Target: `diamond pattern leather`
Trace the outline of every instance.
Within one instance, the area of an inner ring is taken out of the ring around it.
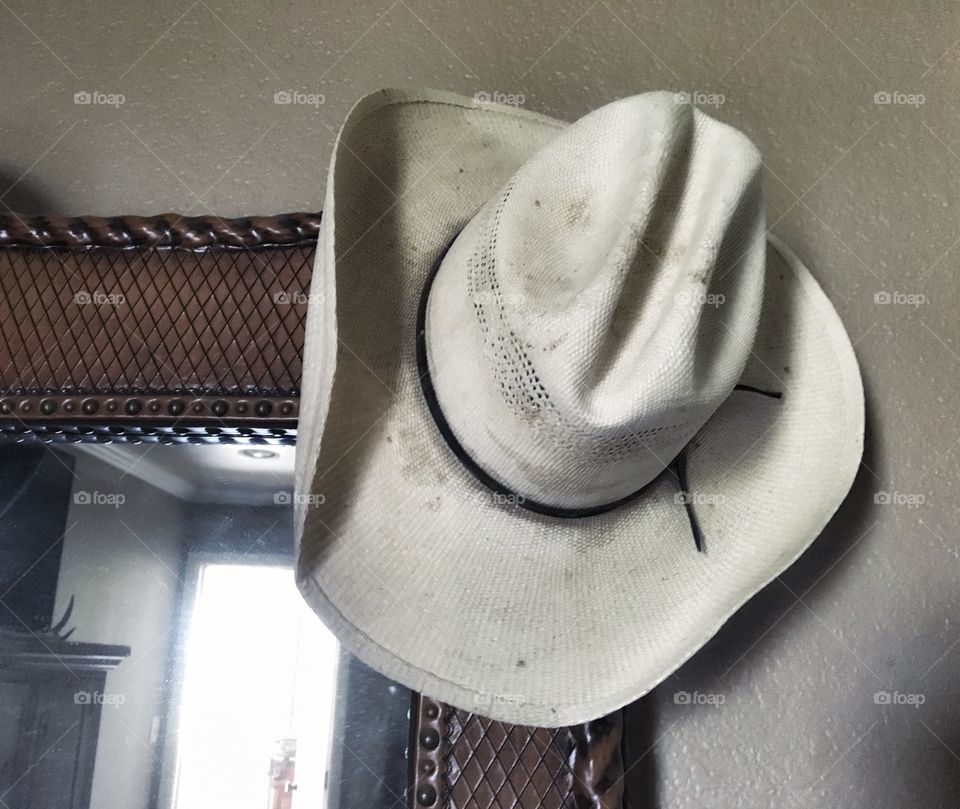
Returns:
[[[622,714],[618,712],[583,725],[554,729],[510,725],[448,706],[425,696],[415,695],[412,711],[410,806],[414,809],[437,807],[460,809],[619,809],[623,797]]]
[[[13,394],[174,393],[289,396],[297,393],[301,370],[303,329],[314,247],[310,244],[237,250],[223,248],[210,250],[86,248],[0,248],[0,390]]]

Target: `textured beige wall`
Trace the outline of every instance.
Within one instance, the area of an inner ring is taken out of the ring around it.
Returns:
[[[960,790],[960,637],[957,382],[960,365],[957,268],[960,261],[960,6],[946,0],[829,2],[822,0],[631,2],[624,0],[500,4],[423,0],[342,3],[260,2],[56,3],[45,0],[0,0],[0,203],[24,210],[97,213],[181,211],[229,214],[320,208],[330,144],[339,121],[359,94],[386,85],[427,85],[459,91],[522,95],[525,107],[570,119],[623,94],[663,88],[724,97],[715,115],[744,129],[764,151],[769,225],[801,254],[837,305],[862,362],[869,407],[868,452],[854,493],[826,533],[800,563],[746,607],[704,651],[646,700],[633,750],[651,749],[631,773],[632,792],[656,807],[932,807],[954,805]],[[325,96],[319,106],[274,104],[274,94],[285,90]],[[925,705],[876,705],[876,692],[924,695]],[[124,95],[123,105],[74,104],[75,92]],[[877,491],[923,496],[922,505],[874,503]],[[712,696],[712,704],[675,704],[680,690]],[[912,295],[917,304],[874,302],[883,293]],[[874,103],[886,91],[897,101],[922,103]]]

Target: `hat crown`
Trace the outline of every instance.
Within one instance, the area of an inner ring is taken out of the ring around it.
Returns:
[[[755,337],[762,295],[765,240],[759,186],[759,154],[746,137],[664,92],[611,103],[568,127],[529,160],[465,227],[445,256],[429,291],[425,321],[428,368],[439,408],[455,439],[475,465],[510,492],[556,509],[591,509],[623,499],[653,480],[680,451],[730,393],[741,374]]]

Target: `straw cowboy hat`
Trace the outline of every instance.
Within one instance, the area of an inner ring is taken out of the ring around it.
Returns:
[[[334,146],[309,305],[297,455],[298,587],[349,651],[394,680],[467,710],[518,724],[560,726],[598,717],[643,695],[693,655],[745,601],[792,563],[818,535],[850,489],[861,457],[864,425],[863,392],[855,356],[840,319],[817,283],[793,253],[764,231],[758,151],[745,136],[665,92],[645,94],[608,104],[570,125],[529,112],[438,92],[384,90],[363,98],[350,112]]]

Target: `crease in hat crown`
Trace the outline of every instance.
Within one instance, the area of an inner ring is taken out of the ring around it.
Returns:
[[[657,477],[729,395],[743,370],[755,338],[763,290],[765,230],[760,196],[759,153],[745,135],[665,93],[651,93],[608,104],[571,125],[526,162],[508,183],[468,222],[445,255],[430,288],[425,318],[427,363],[437,402],[451,432],[473,462],[508,491],[558,509],[596,508],[629,496]]]

